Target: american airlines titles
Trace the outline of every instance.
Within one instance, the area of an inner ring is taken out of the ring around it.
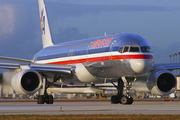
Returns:
[[[91,45],[89,49],[99,48],[103,47],[107,47],[110,43],[112,41],[113,37],[112,38],[100,39],[101,40],[98,39],[94,41]]]

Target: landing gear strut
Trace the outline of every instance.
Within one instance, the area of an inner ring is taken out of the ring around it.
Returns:
[[[123,78],[119,78],[118,81],[118,85],[116,86],[112,81],[112,84],[116,87],[118,92],[117,95],[112,96],[111,99],[111,103],[114,104],[119,104],[117,103],[124,104],[132,104],[133,103],[133,99],[130,95],[130,90],[131,86],[130,82],[127,82],[126,87],[126,95],[123,95],[123,91],[124,83],[122,79]]]
[[[52,95],[48,95],[47,92],[47,88],[48,88],[55,82],[60,79],[61,76],[57,76],[55,75],[53,82],[46,86],[47,81],[47,77],[45,77],[45,80],[43,82],[43,86],[44,90],[43,88],[44,92],[44,95],[39,95],[37,99],[37,104],[45,104],[43,103],[49,104],[53,104],[53,96]]]

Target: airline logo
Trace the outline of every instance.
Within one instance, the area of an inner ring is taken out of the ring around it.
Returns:
[[[45,33],[45,22],[44,9],[43,11],[42,9],[40,18],[41,30],[41,35],[44,35]]]
[[[94,41],[90,47],[90,49],[98,48],[105,47],[109,46],[110,42],[112,41],[113,37],[112,38],[100,39],[101,40],[98,39]]]

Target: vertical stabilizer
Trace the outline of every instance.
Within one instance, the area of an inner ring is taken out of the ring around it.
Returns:
[[[39,4],[39,8],[40,18],[41,31],[43,46],[44,49],[45,47],[54,45],[51,35],[51,34],[48,21],[46,10],[44,2],[44,0],[38,0]]]

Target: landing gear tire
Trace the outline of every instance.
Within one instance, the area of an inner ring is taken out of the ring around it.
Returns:
[[[127,104],[128,100],[129,99],[125,96],[124,95],[121,99],[121,103],[123,104]]]
[[[111,104],[116,104],[120,103],[120,100],[118,96],[112,96],[111,99]]]
[[[121,104],[125,104],[123,105],[128,104],[129,104],[129,105],[133,103],[133,98],[131,97],[123,96],[121,99]]]
[[[133,99],[134,98],[130,97],[130,101],[129,104],[132,104],[133,103]]]
[[[46,104],[53,104],[53,96],[51,95],[47,95],[47,99]]]
[[[53,96],[51,95],[39,95],[37,99],[37,104],[45,104],[43,103],[49,104],[53,104]]]
[[[45,95],[39,95],[37,99],[37,104],[44,104],[45,101],[44,96]]]
[[[124,105],[129,104],[129,105],[133,103],[133,98],[129,96],[130,97],[124,96],[121,97],[117,96],[112,96],[111,99],[111,104],[118,104],[119,103]]]
[[[117,88],[117,93],[118,91],[117,95],[111,97],[111,103],[114,104],[118,104],[118,103],[123,104],[126,105],[124,104],[129,104],[129,105],[133,103],[133,99],[130,95],[131,82],[130,78],[127,82],[126,87],[126,93],[127,94],[123,95],[123,91],[124,83],[122,79],[123,78],[119,78],[118,80],[118,84],[116,85],[112,82],[113,85],[115,85],[113,86]]]
[[[43,103],[49,104],[53,104],[53,96],[52,95],[48,95],[47,93],[47,89],[58,80],[62,77],[59,75],[55,75],[54,78],[53,82],[52,82],[48,85],[46,85],[47,81],[47,77],[45,75],[43,81],[43,85],[44,95],[39,95],[37,99],[37,104],[45,104]]]

